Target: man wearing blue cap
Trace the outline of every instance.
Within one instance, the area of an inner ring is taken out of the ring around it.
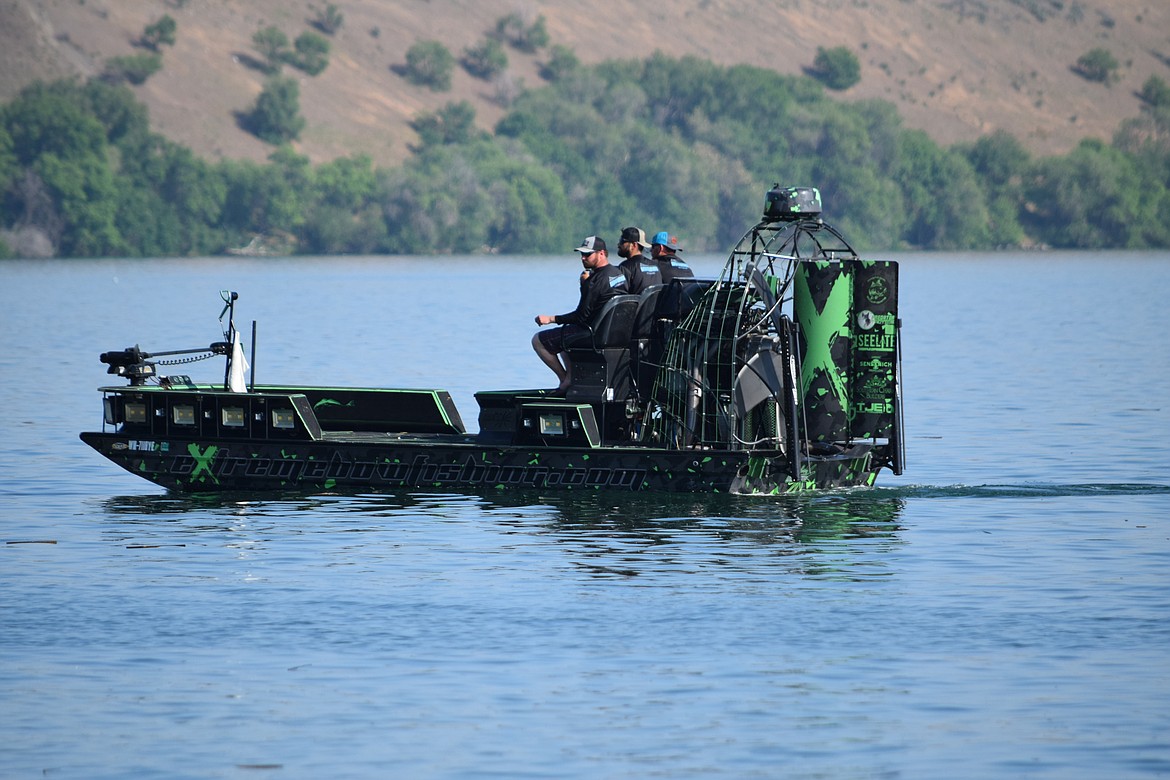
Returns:
[[[663,284],[668,284],[673,278],[693,278],[694,274],[690,267],[675,253],[680,252],[677,237],[662,230],[653,237],[651,250],[652,256],[659,267]]]
[[[532,339],[532,345],[538,356],[557,376],[559,383],[554,393],[563,394],[571,383],[571,362],[565,349],[575,341],[589,337],[587,327],[608,299],[629,293],[626,276],[619,267],[609,264],[605,241],[597,236],[588,236],[577,249],[584,269],[580,281],[580,297],[576,310],[558,315],[536,315],[535,320],[538,325],[558,324],[562,327],[538,332]]]

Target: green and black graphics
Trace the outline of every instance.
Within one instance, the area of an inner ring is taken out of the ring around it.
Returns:
[[[800,336],[801,384],[807,439],[812,442],[845,443],[860,439],[889,439],[895,437],[897,398],[897,265],[894,261],[838,260],[810,260],[799,263],[794,282],[794,310]]]

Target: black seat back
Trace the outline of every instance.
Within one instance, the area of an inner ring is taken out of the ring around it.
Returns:
[[[582,339],[567,347],[572,364],[572,379],[566,394],[566,400],[591,402],[608,401],[623,402],[629,393],[630,383],[630,340],[638,307],[639,295],[620,295],[606,301],[589,330],[590,339]]]
[[[651,337],[655,320],[659,297],[664,289],[664,285],[654,285],[643,290],[639,297],[639,302],[632,335],[632,339],[642,339]]]
[[[640,296],[632,295],[619,295],[606,301],[592,324],[592,345],[594,350],[617,348],[627,348],[632,334]]]

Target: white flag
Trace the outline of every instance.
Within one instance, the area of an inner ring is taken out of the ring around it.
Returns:
[[[248,365],[243,352],[238,330],[234,335],[232,349],[228,389],[232,392],[247,392],[247,387],[245,379],[245,375]]]

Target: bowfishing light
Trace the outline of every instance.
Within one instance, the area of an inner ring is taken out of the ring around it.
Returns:
[[[782,187],[775,183],[766,195],[763,217],[765,221],[788,221],[817,217],[821,212],[821,198],[819,189],[807,187]]]

